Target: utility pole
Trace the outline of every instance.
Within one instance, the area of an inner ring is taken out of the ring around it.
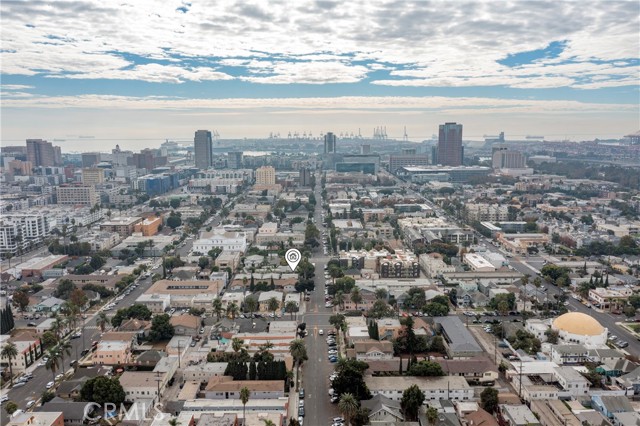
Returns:
[[[179,368],[181,368],[181,350],[180,345],[181,341],[178,339],[177,345],[178,347],[178,358]]]
[[[157,371],[155,380],[157,383],[157,393],[158,401],[156,402],[159,402],[160,398],[160,383],[162,380],[163,379],[159,376],[163,373],[159,372],[161,371]]]

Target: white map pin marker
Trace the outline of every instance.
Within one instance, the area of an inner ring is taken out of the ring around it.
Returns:
[[[292,271],[294,271],[301,260],[301,254],[299,250],[295,249],[290,249],[286,252],[285,257],[285,259]]]

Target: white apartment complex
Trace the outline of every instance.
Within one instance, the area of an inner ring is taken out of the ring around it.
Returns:
[[[193,243],[193,251],[205,254],[209,251],[215,248],[219,248],[225,251],[236,251],[244,253],[247,248],[247,242],[245,232],[227,231],[222,228],[216,228],[211,231],[201,233],[200,238]]]
[[[508,221],[508,206],[504,205],[480,203],[469,203],[465,205],[465,213],[468,220],[473,221],[487,221],[491,222],[504,221]]]
[[[5,215],[0,221],[0,254],[4,255],[9,253],[14,255],[21,251],[25,251],[34,246],[43,242],[45,237],[49,235],[50,228],[48,218],[43,214],[37,214],[17,213],[10,215]]]

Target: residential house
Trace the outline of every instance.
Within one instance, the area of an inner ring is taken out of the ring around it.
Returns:
[[[468,359],[449,359],[437,358],[435,360],[442,368],[445,373],[450,376],[459,376],[463,377],[471,384],[481,384],[486,385],[495,382],[498,378],[498,371],[496,371],[495,365],[486,357],[481,356]]]
[[[572,413],[571,409],[567,407],[564,402],[556,399],[548,399],[546,400],[535,400],[531,401],[531,409],[538,417],[542,426],[582,426],[581,421]]]
[[[554,373],[555,378],[564,391],[564,393],[568,393],[573,399],[588,394],[590,382],[575,369],[572,367],[564,366],[554,368],[555,375]]]
[[[486,411],[479,407],[478,410],[464,414],[463,418],[469,426],[480,426],[478,425],[487,426],[499,426],[497,419],[492,415]]]
[[[499,415],[503,420],[503,424],[507,426],[541,426],[540,422],[529,408],[525,405],[499,405]]]
[[[376,394],[372,399],[361,401],[361,407],[368,409],[369,422],[387,422],[394,423],[403,421],[404,419],[399,401],[395,401],[380,394]]]
[[[50,297],[45,299],[44,299],[39,303],[34,306],[33,310],[37,312],[41,312],[52,313],[58,312],[61,307],[65,301],[61,299],[54,297]]]
[[[618,385],[627,391],[627,395],[640,395],[640,367],[637,367],[636,369],[629,373],[619,377],[615,380]]]
[[[379,341],[371,339],[367,340],[354,342],[354,350],[356,359],[364,361],[373,360],[389,360],[393,358],[394,351],[393,350],[393,345],[391,341]]]
[[[131,354],[137,340],[137,333],[133,332],[107,332],[102,337],[95,351],[92,356],[92,361],[94,365],[117,365],[129,363],[131,360]]]
[[[151,327],[151,321],[140,320],[135,318],[131,318],[121,323],[120,327],[118,327],[118,331],[127,332],[132,332],[136,334],[141,337],[145,337],[149,334]]]
[[[64,426],[64,419],[63,414],[60,410],[59,412],[31,412],[21,413],[10,418],[6,424],[6,426]]]
[[[257,400],[262,399],[276,399],[285,397],[284,381],[280,380],[242,380],[234,381],[232,377],[228,376],[213,376],[209,381],[205,389],[205,398],[210,399],[239,399],[240,391],[243,387],[247,387],[251,392],[251,396]]]
[[[154,372],[146,371],[126,371],[120,376],[119,381],[125,393],[125,401],[132,402],[139,398],[148,399],[148,398],[155,399],[158,397],[158,393],[162,394],[163,389],[161,386],[162,379],[161,375]]]
[[[193,336],[198,335],[199,330],[201,326],[201,318],[193,315],[184,314],[170,317],[170,324],[174,326],[175,335],[182,336]]]
[[[616,413],[633,412],[634,410],[627,397],[623,396],[609,396],[597,394],[591,397],[592,407],[608,419],[612,419]]]
[[[588,350],[583,345],[575,344],[566,344],[562,345],[553,345],[551,349],[551,360],[559,365],[572,364],[582,364],[587,360],[588,354]]]
[[[388,340],[390,341],[397,338],[399,334],[403,327],[398,319],[394,318],[383,318],[378,320],[377,319],[378,332],[380,340]]]
[[[62,412],[63,418],[64,426],[84,426],[88,415],[97,417],[103,414],[96,409],[94,409],[85,402],[76,402],[65,400],[57,397],[42,406],[34,408],[34,412],[41,413],[55,413]]]
[[[136,357],[135,362],[136,365],[150,367],[155,367],[162,358],[166,356],[166,354],[164,351],[152,350],[147,350]]]
[[[193,381],[201,383],[208,383],[211,378],[223,376],[228,363],[224,362],[207,362],[207,363],[188,366],[183,369],[183,377],[185,381]]]
[[[270,298],[274,298],[278,301],[279,305],[278,311],[282,307],[283,293],[278,291],[264,291],[266,292],[261,292],[258,298],[259,306],[259,310],[262,312],[269,312],[268,306]]]

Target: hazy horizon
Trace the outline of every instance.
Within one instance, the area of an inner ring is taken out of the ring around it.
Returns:
[[[345,132],[372,136],[374,127],[385,126],[390,137],[402,138],[405,126],[410,140],[428,140],[442,122],[462,122],[467,140],[504,132],[509,136],[542,135],[549,139],[584,140],[618,138],[640,129],[639,77],[640,73],[640,5],[637,1],[565,2],[544,1],[478,2],[332,2],[328,1],[280,2],[139,1],[114,5],[85,0],[70,2],[2,2],[2,72],[1,139],[3,146],[30,138],[64,139],[69,135],[90,135],[96,138],[122,141],[178,139],[187,141],[197,129],[216,130],[223,139],[266,138],[270,133]]]

